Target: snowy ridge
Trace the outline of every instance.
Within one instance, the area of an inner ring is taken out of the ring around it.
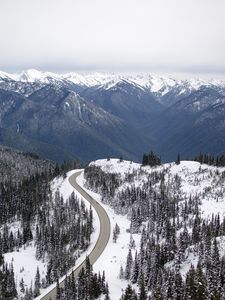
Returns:
[[[183,161],[178,165],[174,163],[167,163],[157,167],[152,168],[148,166],[142,166],[141,164],[129,161],[121,161],[118,159],[112,159],[108,160],[104,159],[100,159],[90,163],[90,165],[94,165],[100,167],[103,172],[120,174],[123,178],[125,174],[131,174],[135,172],[139,173],[138,179],[136,178],[134,182],[135,186],[142,186],[147,180],[146,174],[150,174],[153,172],[166,170],[165,182],[173,181],[174,177],[179,176],[180,180],[180,185],[179,192],[184,197],[188,197],[192,195],[198,196],[202,200],[201,209],[202,215],[206,218],[211,216],[213,214],[221,214],[221,216],[225,216],[225,182],[220,182],[221,178],[220,177],[223,172],[225,172],[225,167],[215,167],[193,161]],[[122,185],[120,189],[124,189]]]
[[[91,167],[93,165],[100,167],[101,167],[102,170],[107,173],[118,173],[122,175],[129,173],[132,173],[137,170],[140,169],[140,164],[129,161],[122,161],[122,162],[118,159],[114,158],[114,159],[111,158],[110,160],[100,159],[90,163]]]
[[[102,73],[97,72],[89,73],[80,73],[72,72],[64,74],[61,74],[49,72],[43,72],[33,69],[29,69],[17,74],[12,74],[0,71],[0,80],[12,80],[20,82],[28,82],[32,83],[35,82],[48,83],[54,81],[67,81],[77,85],[89,87],[101,87],[106,89],[110,89],[120,81],[127,81],[128,83],[138,85],[138,86],[149,90],[154,93],[158,93],[162,95],[167,93],[176,86],[184,86],[184,88],[191,90],[195,90],[203,85],[208,86],[212,85],[217,86],[225,86],[225,82],[218,80],[204,80],[196,78],[185,80],[176,79],[171,77],[161,76],[147,73],[126,75],[128,74]]]

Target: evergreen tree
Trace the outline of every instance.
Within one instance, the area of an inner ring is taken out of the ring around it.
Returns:
[[[198,285],[197,294],[197,299],[200,300],[207,300],[209,296],[208,293],[207,282],[204,274],[202,268],[201,264],[199,263],[197,267],[197,275],[196,273],[197,279],[197,287]]]
[[[24,281],[23,278],[22,278],[19,285],[20,287],[20,291],[23,293],[25,293]]]
[[[37,297],[40,293],[41,284],[40,281],[40,277],[39,268],[37,267],[36,275],[35,275],[34,290],[34,297]]]
[[[122,295],[121,300],[137,300],[137,296],[135,291],[132,289],[131,285],[128,284],[128,285],[125,291],[124,295]]]
[[[142,275],[141,280],[139,291],[139,295],[138,300],[147,300],[146,287],[145,289],[144,275],[143,277]]]
[[[130,279],[131,271],[133,260],[132,256],[131,249],[129,249],[126,262],[126,265],[124,277],[126,280]]]
[[[176,161],[176,164],[179,165],[180,163],[180,154],[178,153]]]
[[[113,241],[115,244],[117,240],[120,233],[120,228],[118,224],[116,223],[114,228],[113,231]]]
[[[151,167],[156,166],[161,164],[161,160],[157,155],[153,153],[153,152],[152,150],[149,154],[145,154],[143,155],[142,164],[143,166],[150,165]]]
[[[57,278],[56,287],[56,300],[60,300],[61,298],[61,290],[59,285],[59,281]]]

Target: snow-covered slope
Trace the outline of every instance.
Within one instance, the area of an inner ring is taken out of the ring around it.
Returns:
[[[180,182],[178,192],[183,199],[187,198],[191,195],[199,197],[201,200],[201,212],[204,217],[211,217],[212,214],[220,214],[225,216],[225,183],[222,179],[222,175],[225,171],[225,167],[219,167],[219,168],[193,161],[183,161],[178,165],[174,163],[165,164],[153,168],[129,161],[122,161],[118,159],[109,159],[111,160],[101,159],[90,163],[90,165],[94,165],[99,167],[106,173],[115,173],[121,175],[124,179],[124,175],[136,173],[135,179],[132,185],[141,187],[148,179],[148,175],[156,171],[159,172],[164,170],[166,173],[165,180],[165,184],[168,184],[173,181],[178,175]],[[125,185],[127,188],[127,183]]]
[[[116,207],[120,202],[114,199],[123,197],[124,201],[129,201],[129,197],[133,199],[131,210],[135,209],[138,199],[132,194],[144,192],[145,193],[147,185],[152,187],[150,188],[158,194],[163,187],[165,194],[165,200],[170,198],[179,199],[177,203],[180,208],[180,214],[178,218],[179,225],[177,225],[176,242],[178,246],[180,242],[180,235],[183,231],[185,226],[187,226],[190,236],[193,234],[193,225],[196,221],[195,211],[191,211],[189,216],[185,222],[182,216],[186,201],[193,201],[194,207],[198,202],[199,216],[203,223],[208,224],[219,215],[221,222],[225,216],[225,184],[224,180],[225,168],[223,167],[218,168],[193,161],[182,161],[178,165],[174,163],[166,164],[152,168],[128,161],[122,161],[118,159],[101,159],[90,163],[90,166],[95,166],[99,168],[106,174],[115,174],[119,177],[112,177],[111,184],[120,178],[119,185],[115,190],[115,194],[106,202],[106,198],[110,195],[106,192],[104,195],[93,193],[94,197],[107,204],[105,207],[111,219],[113,229],[116,223],[120,226],[120,233],[116,243],[111,240],[105,251],[100,259],[94,267],[96,271],[105,269],[112,300],[117,300],[125,289],[126,284],[133,284],[132,287],[138,291],[137,285],[130,280],[120,279],[122,265],[125,272],[127,267],[128,251],[131,251],[134,260],[136,250],[140,251],[141,242],[140,241],[142,229],[137,233],[131,235],[130,230],[131,230],[130,221],[132,218],[128,206],[128,215],[115,214]],[[184,280],[192,265],[196,268],[199,261],[199,255],[197,250],[197,246],[193,244],[187,248],[182,257],[179,270]],[[156,243],[154,230],[154,226],[150,217],[147,222],[143,224],[148,235],[152,235],[152,242]],[[219,252],[221,259],[224,255],[225,238],[221,232],[221,236],[216,238],[218,245]],[[164,227],[158,237],[157,246],[167,247],[170,245],[165,243],[165,238]],[[170,270],[177,268],[177,257],[165,265],[165,269]],[[79,182],[90,189],[90,182],[82,176]],[[152,276],[153,269],[149,271],[145,270],[146,280]],[[152,203],[153,199],[149,193],[147,202]],[[135,244],[131,247],[131,239],[135,239]],[[158,205],[165,205],[162,200]],[[100,173],[99,180],[103,176],[105,175]],[[155,224],[160,224],[157,219]],[[125,191],[130,189],[127,195]],[[151,247],[150,243],[146,248]],[[96,181],[94,185],[97,189]],[[145,201],[144,194],[143,195],[143,201]],[[158,210],[157,203],[155,209]],[[140,259],[140,252],[138,258]]]
[[[115,173],[123,175],[130,173],[132,173],[140,168],[141,165],[139,163],[135,163],[131,161],[122,160],[114,158],[115,159],[110,158],[112,159],[101,159],[94,161],[90,163],[90,166],[97,166],[101,168],[105,173]]]

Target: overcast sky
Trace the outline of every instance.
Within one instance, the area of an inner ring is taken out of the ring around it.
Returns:
[[[0,69],[7,71],[18,71],[22,69],[33,68],[52,71],[87,70],[136,71],[169,72],[218,73],[225,77],[225,0],[0,0]]]

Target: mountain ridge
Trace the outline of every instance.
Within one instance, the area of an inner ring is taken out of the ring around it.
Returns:
[[[153,92],[158,92],[165,86],[169,87],[173,87],[177,84],[185,84],[193,89],[198,89],[202,85],[220,85],[225,86],[225,80],[208,79],[194,78],[194,77],[187,79],[176,79],[176,77],[170,76],[154,75],[148,72],[144,73],[140,73],[134,74],[129,75],[121,73],[93,72],[80,72],[58,73],[49,72],[43,71],[39,71],[35,69],[29,69],[23,71],[19,73],[11,73],[0,71],[0,79],[8,79],[16,81],[26,82],[30,82],[30,83],[38,81],[44,83],[49,83],[52,79],[60,81],[69,81],[75,84],[86,86],[101,86],[105,84],[113,83],[117,83],[118,81],[127,80],[136,84],[144,88],[150,89]]]
[[[14,147],[13,140],[16,148],[36,152],[40,155],[54,160],[75,159],[80,158],[84,163],[101,157],[120,156],[129,159],[140,161],[143,151],[153,150],[159,153],[164,161],[174,160],[179,152],[185,157],[192,157],[201,151],[205,152],[210,151],[217,155],[224,152],[224,125],[223,107],[225,92],[225,82],[218,80],[186,79],[176,79],[164,76],[153,75],[149,73],[139,74],[91,73],[76,73],[58,74],[31,69],[17,74],[11,74],[0,71],[0,127],[4,132],[2,140],[4,145]],[[28,146],[30,140],[36,146],[34,147]],[[215,125],[218,120],[219,126]]]

